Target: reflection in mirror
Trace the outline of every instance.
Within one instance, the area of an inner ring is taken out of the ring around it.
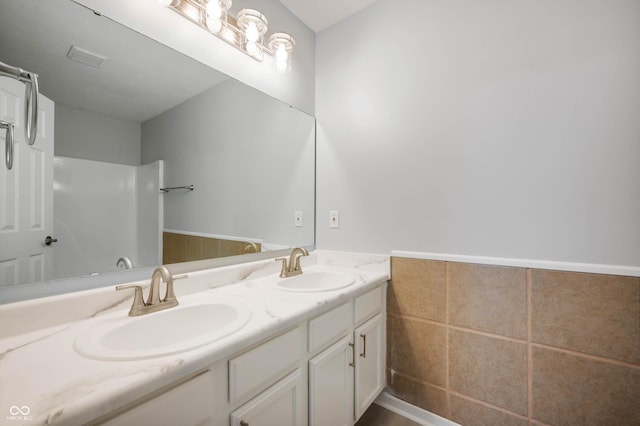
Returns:
[[[51,229],[38,229],[37,246],[45,260],[36,274],[21,265],[21,257],[29,258],[30,254],[11,253],[8,228],[0,229],[0,303],[17,298],[5,296],[31,280],[47,287],[47,294],[67,291],[62,278],[101,274],[103,285],[131,280],[134,275],[125,270],[193,260],[314,244],[314,179],[315,121],[312,117],[124,27],[69,0],[0,0],[0,61],[39,73],[41,94],[53,101],[55,112],[51,182],[45,182],[43,188],[53,195]],[[18,181],[5,175],[1,194]],[[4,90],[7,78],[0,77],[0,97],[12,92]],[[45,234],[59,240],[47,246],[43,243]],[[29,197],[27,189],[12,187],[24,197]],[[17,219],[30,213],[20,210]],[[16,138],[17,149],[25,140]],[[106,280],[103,274],[113,272]]]

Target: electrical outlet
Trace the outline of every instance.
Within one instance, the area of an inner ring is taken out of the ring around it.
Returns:
[[[296,210],[294,213],[294,225],[299,228],[303,226],[303,216],[302,211]]]
[[[333,210],[329,212],[329,227],[332,228],[339,228],[339,210]]]

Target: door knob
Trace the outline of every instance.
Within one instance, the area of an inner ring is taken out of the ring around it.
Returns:
[[[57,242],[58,240],[57,238],[53,238],[50,236],[46,236],[45,240],[44,241],[47,246],[51,245],[53,243]]]

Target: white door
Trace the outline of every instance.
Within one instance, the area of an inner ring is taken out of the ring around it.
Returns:
[[[355,330],[355,354],[356,358],[355,367],[355,410],[356,420],[358,420],[385,387],[385,375],[386,345],[385,323],[380,313]]]
[[[46,236],[51,235],[53,222],[53,194],[52,190],[53,174],[54,110],[54,102],[41,95],[39,96],[38,129],[35,144],[30,146],[25,141],[25,119],[24,115],[25,87],[23,83],[7,77],[0,77],[0,120],[14,124],[14,154],[13,169],[7,170],[5,163],[5,131],[0,131],[0,151],[2,152],[0,166],[0,286],[5,286],[29,282],[43,281],[50,278],[52,267],[52,245],[47,247],[44,243]]]
[[[351,340],[348,336],[341,340],[309,361],[309,426],[349,426],[353,424],[354,411],[353,406],[353,382],[354,378],[353,365],[353,353]]]

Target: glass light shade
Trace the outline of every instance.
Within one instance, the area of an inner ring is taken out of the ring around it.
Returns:
[[[276,70],[282,72],[289,71],[291,68],[290,54],[295,46],[295,40],[291,35],[284,33],[275,33],[270,36],[268,46],[273,53],[274,66]]]
[[[173,7],[177,6],[180,2],[180,0],[157,0],[161,5],[169,7],[169,6]]]
[[[237,24],[244,36],[244,48],[246,52],[255,58],[261,60],[263,52],[262,47],[263,36],[267,32],[268,24],[267,18],[263,14],[256,10],[252,9],[243,9],[238,13],[237,20]]]

